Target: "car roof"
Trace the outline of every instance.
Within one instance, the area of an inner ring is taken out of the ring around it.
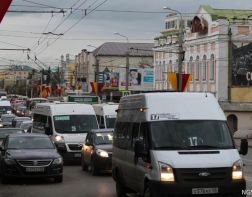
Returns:
[[[32,123],[32,120],[26,120],[28,121],[23,121],[22,124],[25,124]]]
[[[13,114],[2,114],[1,117],[17,117]]]
[[[0,134],[2,130],[3,131],[12,130],[18,130],[16,131],[22,130],[23,132],[23,129],[19,128],[14,128],[10,127],[12,128],[0,128]]]
[[[41,137],[48,138],[48,136],[44,134],[39,134],[35,133],[37,134],[33,133],[34,134],[30,133],[23,133],[21,134],[10,134],[9,137]]]
[[[31,120],[31,118],[27,117],[15,117],[14,120]]]
[[[98,133],[105,132],[103,133],[108,132],[113,132],[114,130],[115,129],[108,128],[106,129],[93,129],[90,131],[94,133]]]

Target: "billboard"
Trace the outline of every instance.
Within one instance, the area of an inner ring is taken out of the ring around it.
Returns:
[[[248,45],[240,47],[233,47],[233,59],[232,78],[232,85],[235,86],[252,86],[252,44],[248,44]]]
[[[104,84],[103,89],[110,89],[113,88],[111,89],[115,88],[118,89],[119,85],[119,73],[117,72],[104,72],[103,75],[103,82]]]
[[[128,89],[131,90],[140,91],[144,91],[153,90],[154,80],[154,72],[153,68],[130,68],[129,70]],[[126,70],[125,68],[121,68],[120,70],[119,89],[120,90],[125,90],[126,86]]]

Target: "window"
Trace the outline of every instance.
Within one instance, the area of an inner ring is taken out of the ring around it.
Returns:
[[[193,58],[191,55],[190,59],[190,63],[189,61],[190,66],[189,64],[190,69],[190,73],[193,77],[194,73],[194,67]]]
[[[206,70],[207,65],[205,64],[207,64],[206,59],[206,55],[204,55],[203,58],[202,71],[202,80],[205,81],[206,81],[206,72],[207,68]]]
[[[199,60],[199,56],[197,56],[196,61],[196,65],[195,78],[196,81],[199,81],[199,73],[200,73],[199,71],[200,67],[199,69],[200,65],[199,67],[200,63]]]
[[[214,55],[212,54],[210,58],[210,80],[215,80],[215,64]]]
[[[170,60],[169,63],[168,67],[167,72],[172,72],[173,71],[172,66],[172,60]]]

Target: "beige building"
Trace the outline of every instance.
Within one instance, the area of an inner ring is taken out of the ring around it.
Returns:
[[[152,49],[154,45],[151,43],[128,43],[112,42],[108,42],[103,44],[93,51],[91,52],[84,50],[76,56],[75,60],[77,80],[81,80],[87,82],[88,86],[88,90],[90,93],[91,89],[90,82],[96,81],[96,77],[100,77],[94,73],[98,73],[106,71],[113,72],[118,72],[120,73],[121,69],[126,69],[126,57],[127,51],[129,54],[129,68],[139,68],[143,65],[148,65],[149,67],[153,67],[153,56]]]
[[[31,69],[18,67],[19,68],[14,68],[6,70],[2,70],[0,73],[0,80],[3,81],[3,87],[1,87],[5,89],[8,86],[12,86],[16,84],[20,81],[23,81],[28,79],[29,73]]]
[[[192,25],[188,26],[188,20],[184,23],[183,48],[185,52],[184,59],[182,66],[184,73],[192,74],[192,80],[187,91],[200,92],[210,92],[214,94],[219,101],[227,117],[231,130],[235,131],[238,129],[252,129],[252,81],[250,77],[252,69],[252,55],[251,51],[252,47],[248,45],[248,41],[251,41],[252,31],[251,20],[252,10],[216,9],[208,5],[202,5],[198,10],[197,14],[192,19]],[[168,30],[160,37],[155,40],[154,58],[155,72],[155,88],[159,90],[172,88],[166,76],[166,72],[178,72],[178,54],[175,52],[178,51],[178,25]],[[174,21],[176,25],[181,17],[172,15],[166,17],[166,23]]]

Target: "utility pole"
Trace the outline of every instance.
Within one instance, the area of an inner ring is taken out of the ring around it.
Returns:
[[[99,60],[96,54],[95,57],[95,66],[96,70],[95,68],[96,72],[94,73],[96,73],[95,77],[95,81],[97,85],[97,95],[99,95]]]
[[[124,35],[117,32],[114,32],[114,34],[122,37],[126,38],[127,45],[126,54],[126,71],[125,75],[126,79],[125,78],[126,82],[125,90],[128,91],[129,81],[129,56],[130,50],[129,52],[130,48],[129,45],[129,41],[128,37]]]
[[[183,71],[182,67],[183,67],[184,53],[185,53],[183,49],[183,24],[182,13],[176,10],[172,9],[168,7],[164,7],[163,9],[171,10],[172,11],[177,13],[178,15],[179,13],[179,26],[178,43],[178,48],[179,46],[178,53],[178,77],[179,75],[177,90],[180,92],[182,92],[182,77]]]
[[[232,32],[230,27],[229,26],[228,35],[228,101],[231,102],[231,95],[232,79],[232,68],[233,60],[232,45]]]

